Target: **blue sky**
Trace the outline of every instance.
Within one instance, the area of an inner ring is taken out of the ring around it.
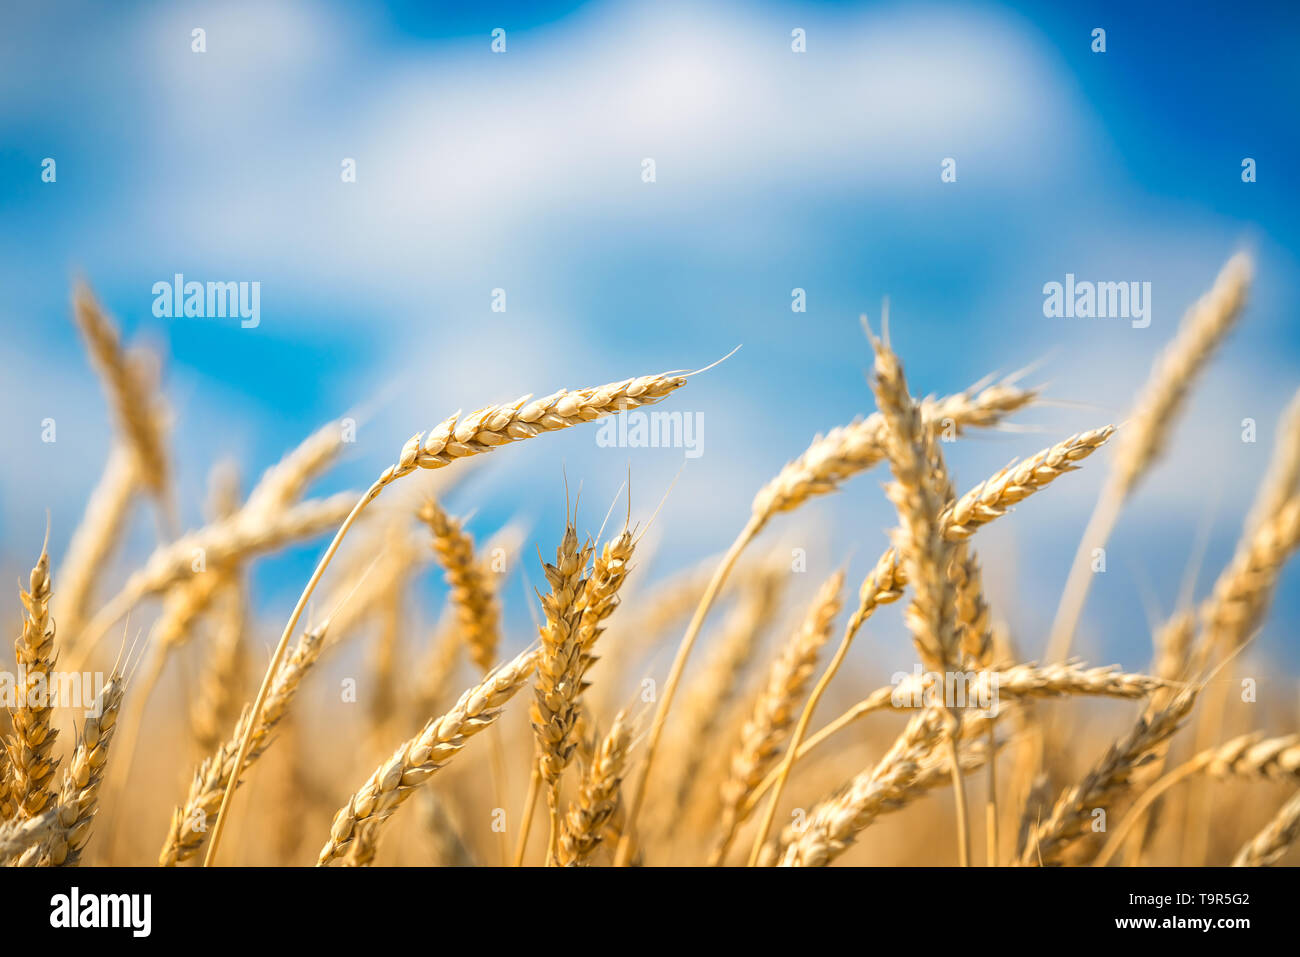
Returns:
[[[364,485],[410,435],[460,408],[666,369],[702,366],[744,343],[736,357],[690,384],[673,406],[705,417],[705,455],[689,462],[660,518],[667,566],[723,548],[745,518],[751,493],[816,433],[872,409],[859,316],[890,296],[894,339],[917,391],[948,391],[1039,359],[1056,404],[1020,417],[1040,431],[979,437],[952,452],[959,487],[1072,431],[1120,418],[1180,315],[1237,247],[1254,251],[1259,277],[1245,321],[1202,382],[1171,455],[1139,493],[1114,540],[1114,569],[1089,606],[1088,631],[1105,659],[1142,663],[1147,592],[1168,611],[1202,515],[1213,521],[1203,588],[1229,554],[1282,407],[1300,383],[1297,267],[1297,8],[1291,4],[785,4],[657,3],[530,4],[52,3],[0,11],[0,316],[9,381],[0,426],[0,524],[6,569],[22,567],[52,509],[56,550],[67,540],[108,442],[107,415],[68,316],[70,278],[85,275],[131,337],[165,353],[186,522],[196,523],[208,466],[231,455],[253,476],[319,422],[359,406],[370,410],[352,455],[322,489]],[[548,549],[562,517],[563,467],[603,509],[632,465],[638,509],[648,515],[682,464],[680,450],[600,450],[586,431],[510,449],[455,499],[486,532],[522,509]],[[1102,471],[1094,469],[989,532],[990,588],[1031,648],[1044,628]],[[850,553],[866,567],[891,519],[873,474],[773,532],[816,544],[823,570]],[[193,279],[260,281],[263,321],[252,331],[225,320],[154,318],[151,285],[180,272]],[[1042,286],[1065,276],[1153,284],[1152,325],[1044,319]],[[306,548],[268,566],[262,602],[288,602],[316,552]],[[61,441],[39,445],[39,421],[57,419]],[[1258,445],[1239,442],[1243,417],[1260,422]],[[1275,624],[1264,647],[1295,659]],[[57,183],[40,182],[42,158],[56,158]],[[207,53],[190,52],[192,28],[206,29]],[[792,288],[806,289],[807,313],[790,312]],[[357,160],[357,183],[340,182],[342,159]],[[1242,158],[1257,161],[1258,182],[1241,182]],[[507,312],[490,311],[492,289],[507,290]],[[791,53],[793,28],[806,30],[807,53]],[[1089,50],[1094,27],[1106,29],[1106,53]],[[956,159],[957,182],[940,182],[943,159]],[[507,33],[506,54],[488,48],[495,27]],[[644,158],[656,160],[656,182],[641,182]]]

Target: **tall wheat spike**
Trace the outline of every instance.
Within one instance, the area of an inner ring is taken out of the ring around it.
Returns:
[[[58,733],[53,724],[53,702],[50,698],[51,678],[55,663],[55,625],[49,609],[52,592],[47,549],[43,544],[39,559],[29,575],[29,589],[20,593],[24,614],[21,634],[15,643],[15,654],[21,677],[15,684],[19,695],[18,705],[10,713],[13,729],[11,749],[11,793],[18,815],[30,818],[44,810],[53,798],[53,775],[59,761],[53,749]]]

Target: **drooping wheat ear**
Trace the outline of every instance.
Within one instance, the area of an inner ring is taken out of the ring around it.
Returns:
[[[289,639],[316,586],[344,537],[364,509],[389,485],[419,468],[438,469],[464,458],[488,452],[501,445],[569,427],[612,414],[656,403],[686,383],[685,374],[661,373],[574,392],[563,390],[536,401],[527,396],[507,405],[490,406],[463,418],[457,412],[426,435],[417,432],[403,447],[398,462],[387,468],[358,500],[337,531],[304,588],[277,645],[253,707],[254,720],[259,713],[272,678],[287,649]],[[223,799],[205,864],[212,863],[219,845],[233,785]],[[239,750],[245,754],[249,745],[247,735]]]
[[[1300,793],[1297,793],[1282,807],[1274,818],[1253,838],[1243,846],[1233,860],[1233,867],[1272,866],[1280,860],[1300,836]]]
[[[1115,450],[1114,477],[1121,497],[1125,497],[1163,451],[1191,384],[1234,325],[1245,302],[1253,271],[1249,256],[1238,252],[1223,267],[1210,291],[1200,298],[1183,317],[1176,336],[1156,360],[1146,386],[1134,405],[1133,415]]]
[[[15,643],[15,656],[21,675],[16,683],[19,696],[18,706],[10,711],[13,728],[11,787],[18,814],[24,817],[33,817],[44,809],[53,798],[53,774],[59,762],[53,751],[58,731],[54,728],[50,680],[56,659],[55,644],[55,625],[50,613],[51,587],[48,554],[44,545],[39,558],[29,577],[29,590],[20,592],[24,615],[22,631]]]
[[[1160,711],[1143,715],[1127,734],[1112,744],[1106,753],[1081,781],[1060,796],[1048,817],[1041,822],[1030,837],[1019,860],[1022,865],[1059,863],[1066,850],[1090,830],[1095,810],[1106,810],[1128,790],[1133,772],[1150,761],[1157,750],[1179,730],[1183,720],[1195,704],[1199,688],[1189,687],[1181,691]]]
[[[675,830],[694,792],[701,788],[701,771],[708,756],[715,750],[719,731],[740,689],[741,678],[753,662],[754,652],[776,613],[786,575],[772,565],[768,576],[745,590],[739,604],[725,621],[715,644],[716,649],[705,662],[684,697],[673,737],[673,759],[670,763],[675,779],[672,798],[665,805],[665,830]]]
[[[211,818],[216,812],[228,784],[233,780],[237,786],[243,773],[266,749],[272,741],[271,733],[285,714],[306,673],[319,657],[329,625],[328,621],[303,633],[290,656],[278,671],[250,739],[253,743],[241,763],[236,761],[240,743],[252,720],[251,711],[246,707],[230,738],[197,767],[186,802],[175,809],[169,833],[160,853],[159,862],[162,866],[173,866],[196,855],[208,836]]]
[[[500,609],[493,582],[475,555],[473,538],[463,530],[459,521],[450,517],[436,501],[428,500],[421,508],[419,517],[429,527],[433,540],[433,548],[444,570],[456,610],[460,631],[471,660],[483,672],[489,671],[496,660],[500,638]]]
[[[843,481],[879,463],[885,456],[883,437],[886,425],[883,415],[878,413],[816,439],[799,458],[787,464],[754,498],[750,518],[716,567],[676,652],[649,731],[641,770],[631,791],[627,814],[627,826],[615,860],[616,866],[625,866],[630,858],[638,816],[643,803],[656,752],[676,692],[692,650],[709,611],[745,548],[777,513],[791,511],[814,496],[834,491]],[[922,402],[924,420],[932,431],[956,434],[965,426],[990,427],[1033,400],[1035,391],[1019,389],[1009,382],[939,400]]]
[[[78,742],[65,771],[60,789],[52,807],[54,818],[48,833],[37,846],[30,848],[18,863],[46,866],[76,866],[90,837],[92,822],[98,811],[98,795],[104,777],[109,748],[125,691],[126,683],[122,674],[114,671],[97,696],[93,711],[86,716]]]
[[[335,815],[329,839],[318,856],[318,865],[327,864],[347,851],[358,827],[372,823],[381,826],[418,786],[426,781],[464,746],[466,739],[490,726],[500,714],[503,706],[526,682],[538,659],[539,651],[527,651],[489,673],[479,684],[467,690],[448,713],[428,722],[418,734],[399,747],[388,761],[382,764]]]
[[[1215,655],[1229,655],[1244,645],[1252,636],[1267,612],[1283,566],[1300,543],[1300,492],[1292,496],[1277,512],[1263,520],[1240,546],[1232,561],[1216,582],[1213,593],[1202,606],[1201,615],[1203,630],[1202,644],[1198,651],[1197,664],[1204,668]]]
[[[1213,286],[1184,316],[1174,337],[1154,363],[1115,453],[1111,474],[1098,499],[1075,554],[1048,638],[1045,661],[1058,661],[1068,657],[1073,636],[1084,607],[1091,581],[1090,559],[1094,549],[1104,547],[1126,499],[1163,451],[1194,381],[1239,317],[1250,285],[1252,270],[1250,258],[1241,252],[1231,258],[1218,275]]]
[[[746,799],[776,762],[809,685],[821,650],[829,638],[834,621],[840,610],[844,573],[836,572],[819,589],[804,620],[770,666],[766,682],[741,730],[740,738],[732,754],[729,772],[720,789],[721,807],[719,834],[710,857],[710,864],[717,867],[723,863],[738,829],[743,822],[742,811]]]
[[[74,314],[94,364],[102,379],[122,432],[126,435],[139,462],[138,479],[162,502],[169,488],[170,470],[165,448],[164,428],[165,414],[141,363],[122,349],[117,329],[103,311],[86,285],[79,284],[74,293]]]
[[[207,663],[201,673],[197,697],[190,711],[191,725],[201,753],[214,752],[222,741],[225,730],[236,718],[236,705],[243,695],[249,656],[245,640],[247,621],[243,585],[235,584],[226,590],[220,607]]]
[[[815,806],[807,817],[802,827],[787,834],[788,840],[780,859],[783,866],[825,866],[849,848],[857,835],[882,813],[904,804],[910,799],[923,762],[950,732],[948,716],[940,710],[926,709],[915,716],[889,750],[874,767],[860,774],[838,793]]]
[[[73,535],[57,573],[60,589],[53,606],[65,639],[74,643],[89,612],[97,581],[104,570],[114,547],[120,539],[130,505],[139,486],[137,458],[130,449],[119,445],[112,450],[99,481],[88,500],[82,518]]]
[[[625,712],[620,711],[615,717],[608,732],[599,742],[593,760],[583,776],[576,800],[570,805],[558,846],[558,862],[563,866],[583,866],[587,864],[599,845],[619,803],[619,792],[632,742],[633,730]]]

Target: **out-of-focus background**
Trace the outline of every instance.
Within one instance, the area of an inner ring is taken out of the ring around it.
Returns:
[[[164,356],[183,526],[198,526],[210,465],[233,457],[249,482],[310,430],[338,414],[359,414],[357,441],[322,490],[362,486],[393,460],[404,439],[458,409],[662,370],[703,366],[743,343],[738,354],[673,397],[671,408],[702,415],[701,450],[600,448],[590,426],[500,451],[450,501],[481,535],[518,516],[530,523],[526,556],[553,548],[563,522],[564,479],[582,487],[582,522],[593,532],[630,469],[635,516],[646,519],[683,469],[657,520],[652,579],[723,549],[746,518],[752,493],[817,433],[872,409],[860,316],[891,300],[892,333],[916,391],[944,393],[1033,362],[1054,404],[1015,417],[1027,429],[980,434],[948,450],[959,488],[1075,430],[1120,419],[1180,316],[1236,248],[1252,250],[1258,273],[1247,316],[1201,382],[1170,452],[1125,512],[1075,648],[1094,660],[1145,665],[1151,616],[1170,610],[1200,533],[1208,536],[1201,591],[1229,557],[1283,407],[1300,380],[1297,267],[1297,9],[1293,4],[717,3],[355,4],[260,2],[7,4],[0,16],[0,358],[6,371],[0,420],[0,568],[13,577],[31,566],[49,514],[57,563],[110,447],[110,417],[70,316],[71,281],[85,277],[134,343],[150,343]],[[983,544],[991,601],[1031,657],[1038,651],[1104,468],[1087,468],[989,530]],[[892,517],[875,472],[773,528],[772,539],[809,549],[810,581],[851,555],[854,576],[879,553]],[[1044,318],[1043,285],[1065,278],[1152,283],[1151,324]],[[152,285],[180,273],[190,280],[260,282],[261,322],[154,317]],[[289,607],[321,549],[317,542],[259,563],[254,600],[273,619]],[[1295,664],[1296,569],[1290,570],[1259,651]],[[512,646],[528,641],[527,579],[510,585]],[[141,508],[125,555],[139,556],[158,532]],[[896,617],[881,616],[874,642],[906,648]],[[1258,442],[1241,441],[1245,418],[1258,423]],[[57,442],[41,442],[44,419],[57,421]],[[41,181],[44,159],[56,160],[56,182]]]

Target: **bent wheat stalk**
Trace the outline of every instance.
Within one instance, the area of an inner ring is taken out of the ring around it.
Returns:
[[[525,396],[512,403],[490,406],[463,417],[457,412],[426,434],[417,432],[404,446],[395,465],[389,466],[358,500],[337,531],[300,596],[278,644],[253,706],[253,724],[259,715],[272,677],[284,656],[289,639],[314,590],[347,533],[368,504],[378,497],[389,485],[419,469],[439,469],[469,457],[489,452],[500,446],[587,422],[604,416],[656,403],[686,383],[685,376],[677,372],[635,378],[574,392],[562,390],[540,399]],[[233,790],[233,781],[223,798],[204,866],[214,863]],[[246,754],[251,733],[246,733],[240,751]]]

